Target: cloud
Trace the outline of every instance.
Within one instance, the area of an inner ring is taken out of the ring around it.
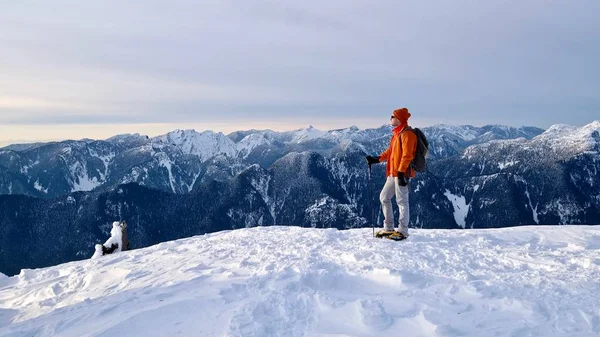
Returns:
[[[0,16],[0,123],[16,125],[154,123],[226,123],[230,119],[251,118],[264,124],[281,118],[291,123],[300,116],[314,119],[313,123],[342,117],[349,121],[384,119],[395,107],[406,106],[423,120],[460,121],[473,124],[495,123],[546,126],[556,123],[584,124],[600,111],[600,68],[595,65],[600,57],[600,25],[595,15],[600,11],[599,1],[585,0],[574,2],[533,0],[525,2],[499,0],[478,2],[464,0],[429,2],[393,1],[258,1],[104,1],[100,3],[59,0],[51,2],[18,1],[4,4]]]

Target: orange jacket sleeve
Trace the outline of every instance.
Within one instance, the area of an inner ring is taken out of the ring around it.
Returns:
[[[411,162],[415,156],[417,140],[416,134],[411,131],[406,131],[401,134],[402,150],[401,158],[399,166],[397,171],[406,173],[408,169]]]
[[[389,147],[379,155],[379,158],[380,162],[386,161],[390,158],[389,157],[391,146]]]

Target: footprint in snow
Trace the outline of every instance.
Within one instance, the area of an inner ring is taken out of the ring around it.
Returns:
[[[363,300],[358,303],[358,309],[360,317],[364,325],[372,329],[379,331],[384,330],[388,328],[392,325],[393,321],[392,317],[387,313],[384,307],[380,301],[368,300]]]

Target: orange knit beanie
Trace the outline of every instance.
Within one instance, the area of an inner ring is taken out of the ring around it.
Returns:
[[[393,115],[402,123],[407,122],[411,115],[408,110],[407,108],[400,108],[393,111]]]

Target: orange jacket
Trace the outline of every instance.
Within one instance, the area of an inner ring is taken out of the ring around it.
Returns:
[[[408,125],[402,126],[402,125],[393,129],[393,134],[388,148],[380,154],[380,161],[387,161],[386,170],[386,177],[391,176],[389,175],[396,177],[398,172],[404,172],[406,177],[415,177],[415,173],[413,169],[410,168],[410,164],[414,157],[416,152],[417,138],[414,132],[408,130]]]

